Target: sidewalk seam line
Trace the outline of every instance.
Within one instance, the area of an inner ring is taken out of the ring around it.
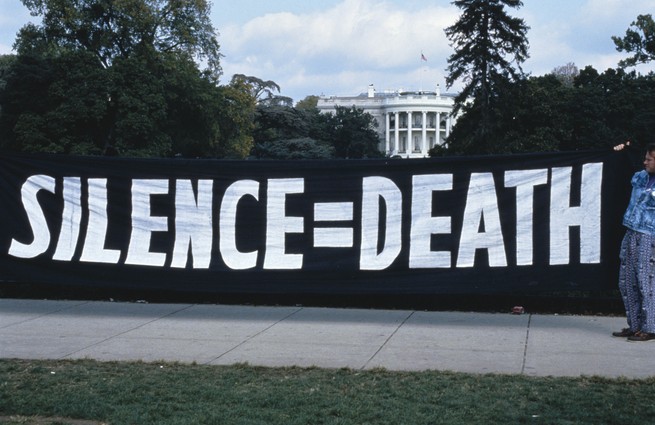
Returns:
[[[31,321],[37,320],[50,315],[59,313],[63,311],[81,306],[89,303],[89,301],[85,301],[77,304],[72,305],[58,309],[59,310],[52,311],[38,315],[38,316],[27,319],[0,327],[0,329],[7,329],[14,326],[30,322]]]
[[[530,314],[528,320],[526,334],[524,346],[524,350],[520,375],[524,375],[525,374],[525,370],[527,358],[527,353],[529,340],[530,328],[531,324],[532,314]]]
[[[213,358],[203,363],[203,364],[208,365],[228,354],[267,331],[278,324],[286,320],[292,316],[298,313],[304,309],[304,307],[299,307],[298,309],[292,312],[263,329],[253,335],[250,336],[228,350]]]
[[[387,344],[391,339],[408,320],[414,315],[416,311],[412,311],[396,328],[385,340],[376,351],[366,362],[359,370],[365,370],[373,359],[374,359]]]
[[[77,353],[90,348],[101,344],[117,337],[119,337],[128,333],[165,318],[181,312],[193,307],[197,304],[191,304],[184,307],[153,319],[147,322],[141,324],[137,326],[123,331],[108,337],[102,340],[79,349],[60,357],[62,360],[67,358]]]

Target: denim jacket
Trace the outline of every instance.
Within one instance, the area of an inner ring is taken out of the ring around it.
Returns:
[[[655,235],[655,190],[655,186],[651,188],[646,188],[649,178],[649,174],[643,170],[634,174],[631,181],[632,187],[631,198],[623,219],[623,225],[637,232],[648,234]]]

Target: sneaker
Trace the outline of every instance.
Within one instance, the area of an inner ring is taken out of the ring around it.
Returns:
[[[628,328],[623,328],[621,331],[615,332],[612,333],[612,336],[617,337],[630,337],[635,335],[637,333]]]
[[[639,341],[646,341],[655,340],[655,333],[649,333],[638,331],[640,332],[636,332],[633,336],[628,336],[628,341],[638,342]]]

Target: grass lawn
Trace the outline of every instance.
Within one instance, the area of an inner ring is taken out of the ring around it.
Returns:
[[[207,366],[170,363],[0,360],[0,424],[78,425],[87,424],[336,424],[486,424],[651,424],[655,417],[655,379],[636,380],[595,378],[541,378],[501,375],[477,375],[437,372],[407,372],[339,370],[311,368],[264,368],[245,365],[229,366]]]

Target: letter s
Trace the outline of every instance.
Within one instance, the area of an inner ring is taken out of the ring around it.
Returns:
[[[8,254],[20,258],[33,258],[41,254],[47,250],[50,243],[50,234],[45,215],[38,201],[37,197],[39,190],[46,190],[51,193],[55,193],[55,178],[44,175],[35,175],[28,178],[21,188],[21,197],[34,237],[32,243],[28,244],[24,244],[14,239],[12,239]]]

